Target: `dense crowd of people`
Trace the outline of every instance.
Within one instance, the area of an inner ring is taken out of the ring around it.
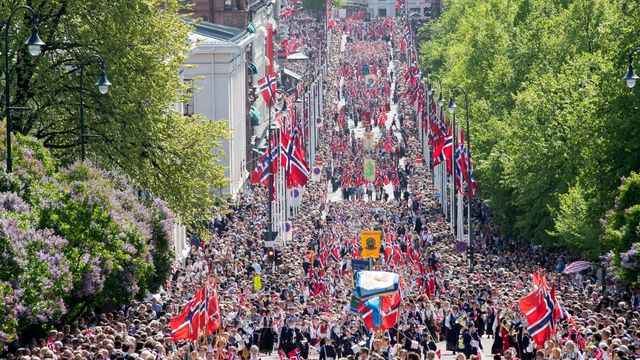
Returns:
[[[272,258],[265,253],[261,233],[266,229],[266,189],[259,186],[243,194],[226,214],[217,216],[208,241],[194,237],[188,258],[176,264],[171,278],[158,294],[113,311],[87,314],[76,322],[8,353],[8,359],[241,359],[258,360],[265,357],[337,359],[433,359],[454,353],[457,360],[476,359],[483,353],[506,359],[593,359],[620,360],[640,357],[640,319],[637,295],[623,300],[602,291],[596,276],[588,272],[569,277],[558,274],[557,266],[569,260],[569,255],[501,238],[492,224],[489,210],[480,203],[475,204],[475,265],[471,271],[465,254],[456,252],[452,234],[436,200],[429,169],[413,160],[421,153],[414,111],[403,96],[407,85],[401,77],[408,65],[400,46],[403,28],[401,18],[382,18],[366,22],[348,18],[332,28],[332,41],[327,52],[328,69],[325,84],[325,111],[317,157],[324,160],[327,168],[320,180],[307,183],[302,208],[294,222],[293,239]],[[397,272],[403,279],[401,312],[396,326],[382,333],[365,328],[359,314],[348,311],[353,286],[351,260],[359,257],[359,231],[380,228],[384,235],[381,259],[372,263],[373,269]],[[564,320],[557,328],[552,342],[544,349],[536,349],[516,302],[530,290],[530,273],[545,268],[556,283],[558,295],[576,325]],[[220,330],[199,342],[172,342],[169,321],[210,275],[217,279],[222,320]],[[290,28],[304,40],[306,50],[323,49],[322,24],[302,13],[292,16]],[[373,181],[365,179],[363,159],[375,160],[376,169]],[[490,349],[483,346],[490,339]]]

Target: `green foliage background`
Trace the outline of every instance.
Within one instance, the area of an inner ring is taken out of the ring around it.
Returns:
[[[448,0],[442,17],[420,28],[419,37],[427,40],[420,45],[420,61],[423,69],[430,69],[447,83],[461,85],[469,94],[472,147],[478,175],[481,195],[490,205],[503,233],[519,239],[574,248],[587,258],[594,258],[613,245],[601,241],[602,228],[600,219],[613,204],[620,178],[640,168],[640,89],[629,90],[621,78],[626,70],[626,52],[639,45],[640,5],[636,2],[616,0]],[[625,247],[613,247],[618,251],[626,251]]]
[[[14,17],[10,40],[12,75],[11,105],[32,108],[30,112],[13,112],[14,127],[18,133],[32,135],[42,142],[65,167],[79,158],[79,70],[66,71],[65,64],[73,64],[99,54],[107,61],[107,74],[113,85],[106,96],[101,96],[94,85],[100,74],[100,65],[94,61],[85,67],[85,119],[88,133],[97,136],[88,140],[88,158],[100,168],[120,171],[132,180],[134,185],[166,200],[184,223],[208,216],[220,199],[209,190],[225,186],[224,171],[219,164],[216,149],[227,132],[226,124],[195,117],[185,117],[173,110],[173,103],[180,101],[186,89],[179,77],[180,66],[189,48],[187,37],[190,26],[181,19],[179,12],[182,8],[178,0],[89,1],[79,0],[10,0],[0,2],[0,19],[6,19],[17,5],[30,5],[39,14],[39,34],[48,46],[38,58],[29,56],[23,43],[31,30],[29,13],[21,12]],[[0,84],[4,87],[4,75]]]

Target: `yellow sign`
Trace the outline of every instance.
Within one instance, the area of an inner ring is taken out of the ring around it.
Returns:
[[[363,259],[370,258],[379,258],[380,254],[381,243],[381,239],[382,231],[361,231],[361,245],[362,247],[361,256]]]
[[[255,275],[254,278],[254,291],[260,291],[261,289],[261,276],[259,275]]]

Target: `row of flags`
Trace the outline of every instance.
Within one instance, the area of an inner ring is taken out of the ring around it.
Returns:
[[[258,161],[255,170],[251,173],[250,184],[262,183],[266,185],[270,174],[276,174],[279,167],[283,167],[288,175],[288,187],[305,186],[310,176],[310,170],[305,160],[303,132],[300,119],[296,119],[296,112],[294,108],[295,96],[285,97],[280,110],[276,113],[276,120],[282,129],[279,140],[271,139],[269,145]],[[258,81],[259,90],[268,107],[276,106],[278,97],[277,78],[276,74],[272,73]],[[302,92],[301,83],[296,88],[296,93]]]
[[[433,160],[432,167],[445,162],[447,172],[455,178],[457,188],[461,195],[466,196],[462,182],[463,178],[473,197],[477,188],[471,153],[465,141],[462,129],[453,129],[451,122],[446,122],[444,111],[438,109],[434,100],[428,96],[424,83],[424,78],[417,63],[415,42],[407,14],[401,46],[401,50],[407,49],[411,54],[413,62],[408,68],[404,75],[405,82],[408,86],[403,98],[410,97],[410,105],[415,109],[416,119],[420,119],[423,128],[428,130],[428,140],[430,149],[436,149],[432,154]],[[404,0],[398,0],[396,6],[404,5]]]
[[[414,62],[407,70],[404,75],[405,82],[409,84],[403,98],[411,96],[410,104],[416,111],[416,118],[421,120],[423,128],[428,129],[428,141],[431,149],[434,149],[432,167],[445,163],[447,172],[454,176],[458,190],[461,194],[465,195],[462,179],[467,185],[474,197],[477,186],[471,153],[466,143],[463,130],[459,126],[454,140],[454,130],[452,122],[446,122],[444,111],[437,108],[435,101],[431,98],[427,101],[428,97],[418,65]]]
[[[184,307],[182,312],[170,319],[171,336],[174,341],[187,340],[197,340],[201,335],[206,336],[213,333],[220,327],[221,321],[221,315],[218,300],[215,280],[211,282],[207,279],[206,283],[199,289]]]

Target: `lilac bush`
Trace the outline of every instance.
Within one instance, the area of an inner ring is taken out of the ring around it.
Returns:
[[[170,245],[176,218],[160,199],[144,200],[137,197],[135,190],[122,176],[97,169],[89,162],[73,164],[56,172],[54,160],[41,143],[31,137],[17,136],[13,139],[15,171],[10,174],[0,170],[0,304],[0,347],[14,340],[23,328],[72,321],[88,308],[127,303],[134,297],[156,290],[168,277],[173,257]],[[4,130],[0,125],[0,136]]]
[[[16,289],[12,283],[4,281],[0,281],[0,350],[8,344],[16,339],[18,327],[19,319],[24,309],[21,303],[22,290]]]
[[[136,296],[140,296],[149,290],[157,289],[156,283],[163,282],[169,273],[163,269],[157,269],[155,264],[162,265],[161,261],[155,260],[172,257],[167,247],[158,246],[160,237],[156,227],[164,229],[159,232],[164,236],[166,228],[170,228],[174,217],[168,209],[156,210],[156,206],[147,207],[137,196],[133,188],[122,178],[95,168],[90,162],[72,164],[54,176],[45,178],[33,193],[32,199],[39,209],[39,227],[53,229],[70,243],[65,251],[74,269],[74,290],[68,301],[72,318],[87,305],[101,306],[124,303]]]
[[[632,172],[628,177],[624,178],[620,187],[613,207],[607,214],[603,222],[604,235],[603,240],[607,247],[613,250],[606,258],[608,272],[615,281],[627,286],[640,287],[640,258],[639,254],[640,246],[640,174]]]

